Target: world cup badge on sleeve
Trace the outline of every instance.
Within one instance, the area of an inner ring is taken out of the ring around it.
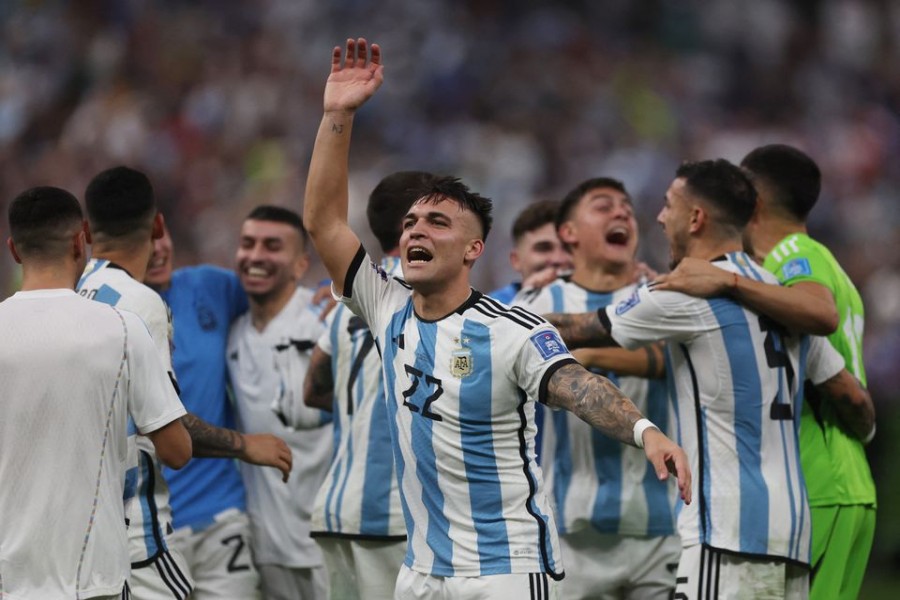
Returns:
[[[452,352],[450,370],[453,376],[460,379],[465,377],[471,374],[473,369],[473,357],[470,349],[463,347]]]

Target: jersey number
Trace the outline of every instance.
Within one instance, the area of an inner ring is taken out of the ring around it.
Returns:
[[[410,365],[406,364],[404,366],[406,373],[410,376],[412,383],[402,394],[404,398],[403,404],[412,412],[419,413],[424,417],[437,421],[442,421],[442,416],[430,410],[431,405],[443,394],[442,381]],[[415,394],[423,378],[426,385],[435,385],[435,389],[433,393],[426,398],[420,410],[420,407],[410,402],[410,398]]]
[[[787,402],[782,402],[778,394],[773,400],[770,411],[770,419],[775,420],[791,420],[793,416],[793,410],[790,398],[793,388],[794,372],[789,356],[784,347],[783,341],[784,337],[783,329],[774,321],[764,316],[759,316],[760,331],[767,333],[764,342],[767,365],[774,369],[784,368],[786,372],[787,386],[789,397]]]
[[[240,533],[220,540],[222,544],[228,547],[235,546],[227,565],[227,572],[231,573],[234,572],[250,570],[249,564],[238,564],[238,560],[245,546],[245,543]]]

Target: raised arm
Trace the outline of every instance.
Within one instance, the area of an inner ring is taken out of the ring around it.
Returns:
[[[382,83],[383,69],[379,45],[372,43],[370,59],[365,39],[347,40],[345,59],[342,66],[342,52],[339,46],[333,49],[331,71],[325,86],[324,101],[324,113],[315,142],[306,187],[303,216],[304,224],[338,291],[344,290],[344,279],[360,245],[358,238],[348,225],[348,162],[351,132],[355,111],[371,97]]]
[[[870,394],[848,370],[844,369],[836,375],[819,385],[814,386],[816,391],[824,400],[832,405],[843,423],[852,434],[864,443],[870,442],[875,432],[875,409]]]
[[[639,425],[648,423],[630,400],[606,378],[590,373],[581,366],[573,363],[558,368],[550,377],[547,388],[546,401],[548,405],[568,410],[604,434],[623,443],[642,447],[661,481],[667,479],[669,471],[676,476],[681,497],[688,504],[691,500],[691,474],[685,452],[655,427],[645,428]]]
[[[334,380],[331,365],[331,357],[318,346],[314,347],[304,382],[303,391],[304,404],[309,407],[332,412],[333,406]]]
[[[810,281],[804,281],[788,286],[779,286],[744,277],[717,267],[706,261],[694,258],[684,258],[672,273],[658,276],[651,285],[654,290],[671,290],[698,297],[705,297],[728,295],[756,311],[766,315],[793,331],[814,335],[830,335],[838,328],[839,317],[832,293],[823,285]]]
[[[617,346],[616,342],[611,338],[608,328],[600,319],[598,311],[581,313],[554,313],[542,315],[546,320],[556,327],[566,344],[569,348],[602,347]]]

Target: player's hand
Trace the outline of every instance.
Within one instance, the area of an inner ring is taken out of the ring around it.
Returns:
[[[659,273],[656,271],[645,262],[641,261],[636,263],[635,274],[635,278],[633,283],[642,284],[652,281],[659,277]]]
[[[685,504],[690,504],[692,493],[691,475],[687,456],[683,449],[676,444],[656,428],[647,428],[643,434],[644,450],[647,457],[655,469],[658,479],[662,481],[667,480],[670,473],[676,477],[680,495]]]
[[[275,467],[282,472],[284,482],[287,482],[292,468],[292,454],[288,445],[280,438],[271,434],[243,434],[245,446],[240,458],[243,461],[254,465]]]
[[[652,290],[666,290],[680,292],[693,296],[707,298],[713,296],[725,295],[733,284],[733,277],[732,273],[714,266],[709,261],[687,257],[682,259],[676,268],[670,273],[658,276],[654,281],[649,284]]]
[[[522,289],[537,289],[542,288],[550,284],[559,276],[560,268],[554,265],[550,265],[534,272],[522,281]]]
[[[321,307],[321,312],[319,316],[320,321],[325,321],[328,315],[333,309],[337,303],[331,292],[331,283],[330,280],[325,284],[320,286],[313,295],[312,304]]]
[[[368,100],[380,86],[383,80],[383,68],[380,47],[376,44],[371,44],[371,57],[369,57],[367,42],[363,37],[356,40],[348,39],[343,64],[341,47],[337,46],[333,49],[331,71],[326,84],[324,96],[324,112],[353,112]]]

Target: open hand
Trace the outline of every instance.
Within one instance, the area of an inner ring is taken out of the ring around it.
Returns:
[[[371,44],[371,57],[368,56],[367,43],[363,37],[356,40],[348,39],[346,45],[346,55],[342,66],[342,49],[337,45],[332,52],[331,72],[326,83],[324,98],[324,112],[333,112],[338,111],[353,112],[368,100],[380,86],[383,81],[383,68],[380,47],[376,44]]]
[[[666,290],[680,292],[697,297],[708,297],[726,294],[733,283],[733,273],[717,267],[707,261],[695,258],[685,257],[672,272],[657,277],[649,286],[654,290]]]
[[[274,467],[282,472],[283,481],[287,482],[292,466],[292,454],[289,446],[280,438],[271,434],[242,434],[245,446],[240,459],[250,464]]]
[[[644,452],[653,466],[659,480],[663,481],[667,479],[670,473],[676,477],[680,495],[685,504],[691,504],[692,488],[691,474],[687,456],[685,451],[656,428],[647,428],[643,434]]]

